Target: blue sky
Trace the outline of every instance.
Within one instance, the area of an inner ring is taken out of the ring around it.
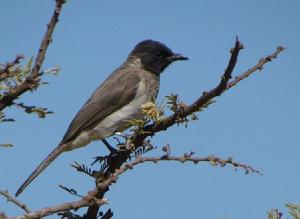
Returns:
[[[9,142],[15,144],[13,148],[6,149],[0,148],[0,187],[14,193],[23,181],[39,163],[59,142],[73,117],[91,93],[116,67],[122,63],[135,44],[144,39],[154,39],[164,42],[175,51],[189,56],[189,61],[175,63],[166,70],[161,78],[161,87],[158,100],[171,93],[178,93],[183,100],[190,103],[204,91],[216,86],[228,62],[230,49],[233,45],[237,35],[245,46],[233,75],[238,75],[252,66],[262,57],[273,52],[279,44],[288,48],[277,59],[265,66],[264,70],[247,79],[217,99],[217,102],[199,115],[199,121],[190,123],[189,128],[175,127],[154,137],[152,142],[157,146],[170,144],[173,156],[194,150],[198,156],[215,155],[226,158],[231,155],[235,160],[247,163],[263,172],[263,176],[253,174],[247,175],[230,167],[220,168],[204,164],[197,165],[172,163],[150,164],[141,165],[122,176],[106,195],[110,202],[109,206],[114,212],[114,218],[148,219],[214,218],[242,219],[266,218],[266,212],[272,208],[278,208],[288,215],[284,205],[287,201],[300,204],[299,182],[300,178],[299,156],[300,152],[299,114],[300,110],[299,95],[300,91],[299,60],[300,42],[299,1],[233,1],[198,1],[142,0],[120,1],[69,1],[65,5],[43,68],[50,68],[58,64],[62,69],[59,76],[45,78],[49,83],[34,93],[25,95],[22,99],[25,103],[47,107],[56,112],[45,119],[39,119],[15,109],[6,110],[6,116],[16,118],[16,123],[1,124],[1,143]],[[12,60],[16,54],[23,54],[28,58],[35,55],[52,12],[55,1],[29,1],[3,0],[0,10],[1,39],[0,44],[0,64]],[[58,183],[76,189],[81,195],[94,187],[92,180],[74,171],[69,165],[74,161],[89,164],[92,157],[106,153],[101,143],[93,143],[87,147],[60,156],[19,198],[34,209],[76,199],[57,187]],[[0,197],[0,209],[10,215],[17,215],[23,212]],[[151,155],[161,154],[158,150]]]

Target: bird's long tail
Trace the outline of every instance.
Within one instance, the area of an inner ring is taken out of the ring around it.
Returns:
[[[17,191],[15,195],[16,197],[23,192],[23,191],[38,175],[46,168],[64,151],[65,151],[67,144],[60,144],[42,161],[39,165],[31,174],[21,186]]]

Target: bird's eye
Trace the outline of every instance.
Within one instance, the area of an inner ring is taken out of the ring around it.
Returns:
[[[157,50],[156,53],[156,54],[157,57],[161,57],[162,53],[161,55],[161,51]]]

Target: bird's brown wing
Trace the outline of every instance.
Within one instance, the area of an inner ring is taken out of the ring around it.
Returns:
[[[83,131],[92,129],[96,126],[105,118],[110,114],[115,111],[121,108],[125,105],[132,101],[135,97],[137,92],[140,80],[141,80],[138,73],[136,69],[129,68],[126,66],[118,69],[113,73],[105,80],[103,84],[98,87],[89,99],[80,110],[72,121],[61,142],[62,145],[74,139]]]
[[[95,127],[97,124],[111,113],[117,110],[131,101],[135,98],[137,90],[139,85],[140,79],[136,70],[132,70],[125,67],[121,67],[114,72],[92,95],[89,99],[77,114],[71,123],[62,141],[41,163],[32,173],[21,186],[16,193],[16,196],[18,196],[52,161],[64,151],[68,145],[68,143],[84,130],[89,130]]]

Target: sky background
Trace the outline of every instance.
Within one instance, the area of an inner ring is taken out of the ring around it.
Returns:
[[[230,167],[220,168],[205,164],[198,165],[173,163],[143,164],[124,174],[106,195],[110,203],[102,209],[112,208],[115,219],[127,218],[134,219],[179,219],[186,218],[241,219],[266,218],[268,209],[279,208],[287,217],[288,213],[283,204],[289,202],[300,204],[300,168],[299,161],[300,147],[299,118],[300,106],[299,96],[300,90],[299,62],[300,40],[300,2],[296,0],[282,1],[192,0],[188,1],[154,0],[109,1],[101,0],[79,1],[69,0],[64,7],[43,67],[45,70],[59,64],[62,68],[58,77],[48,76],[43,78],[51,84],[43,86],[36,92],[24,95],[21,100],[27,104],[47,107],[56,113],[44,119],[39,119],[20,110],[6,109],[7,116],[16,119],[15,123],[0,124],[0,143],[14,143],[13,148],[0,148],[0,189],[7,190],[13,194],[32,171],[59,142],[73,117],[95,88],[118,66],[123,62],[135,44],[144,39],[155,39],[163,42],[175,51],[190,57],[189,61],[175,63],[167,69],[161,77],[161,87],[158,101],[164,100],[165,95],[176,93],[189,104],[202,93],[216,86],[228,62],[230,49],[234,44],[237,35],[245,46],[240,55],[233,75],[238,75],[257,63],[260,58],[275,51],[277,46],[281,45],[288,48],[278,58],[265,66],[264,70],[255,74],[216,99],[216,103],[198,115],[199,121],[191,122],[187,128],[174,126],[167,131],[156,135],[151,142],[158,147],[169,144],[173,155],[181,155],[186,152],[194,151],[199,156],[215,155],[225,158],[232,156],[235,160],[249,164],[262,172],[263,176],[252,174],[246,175],[240,170],[236,171]],[[28,58],[36,54],[54,7],[54,0],[30,1],[2,0],[0,10],[0,64],[13,60],[16,54],[23,54]],[[59,188],[58,183],[73,188],[83,195],[94,187],[93,180],[74,170],[68,165],[76,161],[90,165],[93,156],[102,155],[107,152],[100,143],[94,143],[85,148],[63,154],[24,191],[20,198],[32,210],[77,199]],[[20,209],[0,197],[0,211],[5,211],[9,216],[22,214]],[[161,155],[159,149],[148,155]]]

